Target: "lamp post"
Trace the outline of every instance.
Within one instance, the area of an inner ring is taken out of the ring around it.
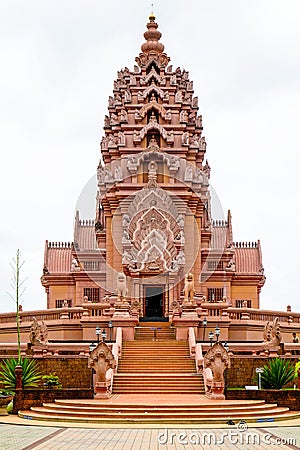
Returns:
[[[210,331],[208,335],[210,341],[210,345],[212,348],[212,343],[214,336],[214,332],[212,331]]]
[[[218,343],[220,334],[220,329],[218,325],[216,325],[215,329],[215,333],[217,341]]]
[[[96,344],[93,342],[92,342],[89,347],[90,353],[96,348]]]
[[[203,326],[203,342],[205,342],[205,330],[207,325],[207,321],[206,317],[204,317],[202,322]]]
[[[99,344],[101,332],[101,330],[99,326],[97,326],[95,330],[95,331],[97,338],[97,343]]]
[[[224,342],[223,346],[224,346],[225,349],[228,353],[229,349],[229,346],[227,342]]]
[[[102,338],[104,342],[107,336],[107,333],[105,329],[103,329],[102,332]]]
[[[109,334],[109,340],[111,343],[112,339],[112,335],[113,323],[111,320],[108,322]]]

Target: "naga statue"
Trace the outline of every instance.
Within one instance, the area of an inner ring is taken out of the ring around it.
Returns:
[[[264,330],[263,335],[264,342],[263,343],[264,347],[268,348],[273,347],[277,347],[279,346],[281,341],[281,337],[280,326],[278,317],[276,317],[273,321],[273,322],[268,321],[265,326]]]
[[[210,368],[212,376],[212,380],[210,380],[210,384],[209,389],[206,393],[213,399],[225,399],[224,392],[225,386],[224,373],[225,369],[230,368],[230,358],[225,348],[220,342],[217,342],[209,349],[204,357],[204,370]]]
[[[107,371],[110,369],[115,369],[116,365],[116,361],[110,349],[105,342],[101,341],[97,346],[90,354],[88,360],[88,367],[94,369],[95,372],[94,377],[94,383],[96,394],[95,398],[105,398],[109,397],[110,393],[110,382],[107,378]]]
[[[30,329],[30,343],[33,345],[47,345],[48,343],[47,336],[48,338],[48,330],[43,320],[40,325],[35,317],[33,317],[33,322]]]

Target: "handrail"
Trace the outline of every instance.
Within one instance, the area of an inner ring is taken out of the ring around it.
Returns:
[[[195,358],[197,373],[201,373],[203,370],[204,360],[202,350],[202,345],[199,343],[198,342],[195,346]]]
[[[193,327],[190,327],[188,331],[189,348],[190,352],[190,356],[193,357],[195,356],[195,347],[196,345],[195,332]]]

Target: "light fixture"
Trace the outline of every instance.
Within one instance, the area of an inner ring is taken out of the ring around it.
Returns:
[[[208,335],[210,342],[210,346],[212,346],[212,342],[214,337],[214,332],[212,331],[210,331]]]
[[[104,342],[107,336],[107,333],[105,329],[103,329],[102,332],[102,338]]]
[[[110,332],[109,340],[111,343],[112,339],[112,336],[113,322],[110,320],[108,323],[109,332]]]
[[[205,340],[205,331],[207,324],[207,319],[208,318],[204,317],[202,322],[203,326],[203,343]]]
[[[92,342],[89,347],[90,352],[91,352],[96,348],[96,344],[93,342]]]
[[[224,342],[223,346],[224,346],[225,349],[228,353],[229,349],[229,346],[227,342]]]
[[[99,326],[97,326],[95,330],[96,335],[97,337],[97,341],[99,345],[99,343],[101,334],[101,330]]]
[[[215,329],[215,333],[217,341],[218,343],[220,334],[220,329],[218,325],[216,325]]]

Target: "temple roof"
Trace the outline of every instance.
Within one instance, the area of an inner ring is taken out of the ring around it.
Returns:
[[[46,241],[45,251],[44,266],[44,270],[46,269],[50,274],[57,273],[69,273],[71,269],[72,257],[72,244],[69,242],[66,243],[62,242],[50,242]]]
[[[260,245],[259,240],[258,242],[240,243],[235,243],[235,258],[234,256],[236,267],[236,273],[259,274],[263,274],[263,269],[261,256]]]

